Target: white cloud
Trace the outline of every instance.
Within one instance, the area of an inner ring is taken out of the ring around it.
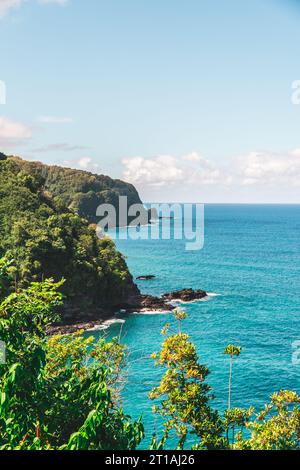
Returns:
[[[4,17],[10,10],[15,9],[28,2],[30,0],[0,0],[0,18]],[[69,1],[70,0],[37,0],[38,3],[43,5],[50,4],[56,4],[62,6],[66,5]]]
[[[38,119],[38,121],[42,123],[53,124],[59,124],[72,123],[73,121],[73,119],[69,117],[57,116],[40,116]]]
[[[183,160],[193,162],[198,162],[202,160],[204,158],[201,156],[196,152],[192,152],[192,153],[186,155],[182,157]]]
[[[170,156],[164,155],[151,158],[136,157],[123,159],[122,162],[124,166],[123,178],[128,181],[134,184],[144,184],[152,186],[158,186],[175,185],[179,183],[209,185],[221,182],[227,182],[227,179],[220,169],[197,153],[193,153],[179,157]]]
[[[78,166],[82,168],[83,169],[87,169],[92,166],[96,165],[98,164],[93,164],[93,162],[91,158],[89,157],[84,157],[78,160]]]
[[[28,126],[22,123],[8,119],[4,117],[0,117],[0,145],[5,148],[10,147],[10,146],[21,142],[32,137],[32,129]]]
[[[152,159],[146,159],[142,157],[136,157],[125,159],[122,162],[125,167],[123,177],[134,184],[143,183],[153,185],[160,185],[171,184],[183,180],[184,176],[182,169],[178,165],[176,158],[169,156],[159,156]]]
[[[236,178],[237,182],[243,185],[273,185],[300,186],[300,149],[296,149],[292,151],[281,154],[265,152],[252,152],[245,156],[239,158],[236,162]]]
[[[21,5],[27,1],[28,0],[0,0],[0,18],[4,16],[9,10],[20,7]]]
[[[87,171],[96,172],[100,170],[100,167],[98,163],[94,162],[94,160],[90,157],[83,157],[76,160],[65,160],[63,163],[64,166],[67,166]]]
[[[300,186],[300,147],[292,151],[280,154],[269,152],[251,152],[246,155],[233,159],[230,166],[226,168],[206,159],[196,152],[179,157],[169,156],[159,156],[151,158],[137,157],[123,159],[124,170],[123,175],[124,179],[136,185],[161,186],[176,186],[181,187],[183,183],[191,188],[216,185],[224,187],[247,187],[251,186],[259,188],[269,187],[275,190],[280,186],[287,189]]]

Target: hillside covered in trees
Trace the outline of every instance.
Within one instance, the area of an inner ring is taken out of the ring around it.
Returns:
[[[58,168],[51,169],[42,165],[33,166],[17,159],[7,158],[0,153],[0,256],[13,261],[10,272],[15,287],[26,287],[31,282],[51,278],[58,282],[62,277],[66,279],[62,288],[67,300],[67,306],[73,315],[83,309],[91,314],[96,312],[101,317],[108,308],[127,301],[132,296],[136,295],[138,291],[129,272],[123,256],[117,251],[113,242],[109,238],[98,239],[94,226],[63,204],[71,201],[71,196],[63,195],[59,201],[59,196],[52,196],[49,190],[55,185],[55,177],[62,184]],[[79,172],[77,181],[75,176],[73,189],[84,186],[83,178],[89,178]],[[72,169],[65,173],[67,179],[71,177]],[[89,176],[96,186],[96,180]],[[43,184],[47,180],[49,184]]]
[[[17,157],[9,157],[27,173],[32,175],[46,191],[49,191],[52,195],[56,204],[60,206],[63,205],[86,219],[91,223],[96,223],[100,220],[96,216],[97,207],[101,204],[108,203],[112,204],[117,210],[118,216],[118,200],[119,196],[127,196],[128,200],[128,205],[137,204],[143,204],[137,191],[134,186],[118,179],[113,179],[108,176],[95,174],[86,171],[54,166],[46,165],[40,162],[29,162]]]

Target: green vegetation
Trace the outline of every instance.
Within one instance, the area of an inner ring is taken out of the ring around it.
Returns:
[[[91,347],[92,338],[85,340],[77,335],[47,339],[45,333],[46,327],[57,319],[57,309],[62,301],[62,296],[56,290],[61,286],[48,279],[42,283],[34,283],[29,288],[5,297],[1,296],[0,311],[0,337],[6,344],[6,364],[0,365],[0,385],[1,391],[0,414],[0,450],[19,449],[25,450],[52,449],[84,450],[93,449],[135,449],[143,437],[143,428],[140,421],[133,422],[118,405],[114,395],[115,387],[124,355],[124,350],[117,342],[107,343],[100,341]]]
[[[29,162],[13,156],[12,160],[28,174],[32,175],[46,191],[52,195],[56,205],[66,207],[94,224],[100,220],[96,216],[96,209],[101,204],[107,203],[111,204],[116,208],[118,217],[118,200],[119,196],[127,196],[129,205],[142,203],[137,191],[133,185],[124,182],[120,180],[115,180],[107,176],[94,174],[89,172],[56,166],[48,166],[39,162]]]
[[[123,381],[122,372],[125,362],[125,349],[116,338],[110,342],[100,339],[97,343],[92,337],[85,339],[80,333],[47,338],[45,333],[47,326],[58,319],[58,311],[63,299],[59,290],[63,281],[56,283],[50,279],[32,285],[9,295],[6,290],[10,267],[4,259],[0,261],[0,339],[6,343],[6,363],[0,365],[0,449],[45,450],[104,450],[137,449],[145,435],[141,419],[134,421],[124,412],[119,403],[120,385]],[[281,391],[271,396],[271,403],[256,416],[253,409],[245,410],[237,408],[228,409],[223,416],[211,407],[213,397],[206,381],[209,371],[199,360],[195,347],[180,327],[186,314],[175,311],[175,318],[180,326],[179,330],[164,340],[160,353],[154,355],[157,364],[165,369],[159,385],[152,390],[151,399],[160,401],[153,409],[164,420],[164,431],[161,437],[154,435],[149,448],[159,450],[168,447],[168,438],[175,435],[178,439],[177,449],[181,449],[192,446],[193,450],[208,449],[268,449],[300,449],[300,397],[293,391]],[[164,328],[163,333],[172,328],[171,324]]]
[[[250,439],[244,439],[240,432],[236,437],[237,440],[234,449],[255,450],[300,450],[300,411],[299,407],[300,401],[300,396],[294,391],[283,390],[272,395],[270,403],[266,405],[264,410],[257,414],[247,425],[247,427],[251,433]]]
[[[230,358],[230,367],[229,376],[228,395],[228,407],[229,411],[231,407],[231,396],[232,382],[233,362],[234,357],[238,357],[240,355],[241,351],[241,347],[229,344],[224,350],[224,354],[228,355]]]
[[[150,395],[150,400],[160,400],[159,404],[154,406],[153,411],[161,416],[164,420],[164,433],[160,438],[154,433],[150,448],[159,450],[168,445],[167,441],[169,436],[174,435],[178,438],[177,448],[182,449],[187,441],[194,442],[192,448],[196,450],[202,449],[253,450],[263,449],[268,450],[280,450],[287,449],[300,450],[300,398],[296,392],[283,390],[273,395],[270,404],[266,405],[264,410],[255,415],[253,407],[246,410],[239,408],[230,408],[226,410],[223,416],[211,407],[212,398],[210,386],[205,382],[210,371],[200,363],[195,347],[190,341],[188,335],[182,331],[182,322],[186,316],[185,312],[175,311],[174,316],[178,326],[178,331],[165,339],[160,352],[152,354],[157,366],[164,367],[164,374],[158,387],[154,388]],[[224,351],[232,358],[240,354],[241,348],[230,344]],[[168,323],[161,333],[166,334],[173,325]]]
[[[116,250],[112,241],[108,238],[99,239],[95,232],[95,227],[60,203],[46,191],[41,178],[25,171],[28,166],[20,164],[12,159],[1,159],[0,166],[0,256],[5,255],[9,259],[14,259],[14,264],[10,268],[10,273],[13,279],[14,288],[27,286],[33,281],[41,281],[47,278],[53,278],[56,282],[65,277],[66,281],[61,290],[67,297],[67,305],[90,312],[94,310],[101,316],[101,309],[124,302],[128,297],[137,293],[137,289],[133,282],[123,256]]]
[[[160,354],[151,355],[156,361],[156,365],[165,367],[166,371],[158,387],[154,387],[150,395],[151,400],[162,399],[159,405],[152,410],[167,419],[164,423],[165,430],[162,438],[159,443],[155,435],[152,444],[152,448],[160,448],[166,443],[171,431],[175,431],[179,439],[176,449],[183,449],[189,433],[198,437],[200,441],[196,448],[201,449],[225,448],[225,441],[222,436],[223,430],[219,414],[211,408],[209,403],[212,399],[210,386],[205,381],[209,373],[207,367],[199,363],[195,346],[190,342],[187,334],[181,332],[181,323],[187,315],[183,312],[175,311],[175,317],[178,322],[178,333],[169,336],[164,342]],[[164,334],[168,331],[169,325],[163,330]]]

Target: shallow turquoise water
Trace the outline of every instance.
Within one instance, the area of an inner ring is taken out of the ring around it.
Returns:
[[[265,403],[272,392],[285,388],[300,391],[300,365],[292,364],[292,343],[300,338],[300,205],[206,205],[205,210],[205,245],[201,251],[188,252],[184,250],[184,241],[146,240],[141,241],[119,240],[116,245],[125,254],[130,269],[134,276],[145,274],[153,274],[157,276],[156,280],[139,282],[139,286],[144,293],[160,294],[182,287],[201,288],[218,295],[209,300],[184,305],[189,315],[183,326],[197,346],[201,361],[209,366],[211,373],[208,380],[216,394],[215,406],[222,410],[227,406],[228,360],[221,352],[228,343],[234,343],[243,347],[242,354],[234,364],[233,394],[233,406],[243,406],[254,405],[257,409]],[[152,402],[147,398],[150,389],[160,379],[161,371],[153,367],[153,361],[144,357],[160,349],[162,338],[160,331],[168,319],[168,315],[133,315],[126,318],[122,333],[122,340],[128,345],[130,353],[130,365],[128,369],[128,382],[123,394],[123,402],[126,412],[136,417],[143,413],[145,426],[149,435],[158,424],[151,411]],[[109,331],[109,335],[119,334],[120,324],[114,324]]]

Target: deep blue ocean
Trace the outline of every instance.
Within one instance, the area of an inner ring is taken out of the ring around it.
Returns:
[[[228,358],[223,355],[223,349],[229,342],[242,346],[242,354],[234,363],[232,405],[246,407],[250,405],[260,409],[272,393],[281,389],[290,389],[300,392],[300,364],[292,364],[292,343],[300,338],[300,205],[205,205],[205,247],[199,251],[185,251],[185,240],[120,240],[116,242],[118,248],[126,257],[129,268],[134,276],[152,274],[156,276],[154,280],[137,282],[143,293],[160,294],[185,287],[200,288],[216,295],[200,302],[182,305],[189,315],[183,326],[197,347],[201,362],[208,366],[211,372],[208,379],[216,397],[214,404],[220,411],[227,407]],[[160,333],[163,326],[168,320],[168,315],[137,314],[123,317],[126,321],[122,326],[122,341],[129,347],[129,364],[127,372],[127,384],[123,393],[123,405],[127,413],[137,418],[142,414],[148,437],[159,426],[151,410],[153,404],[148,398],[149,391],[159,381],[162,371],[154,367],[150,354],[159,350],[163,339]],[[119,335],[121,324],[116,323],[107,330],[109,336]]]

